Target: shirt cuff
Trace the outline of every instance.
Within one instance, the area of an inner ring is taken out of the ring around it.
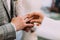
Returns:
[[[11,23],[15,30],[16,32],[16,26],[12,23]]]

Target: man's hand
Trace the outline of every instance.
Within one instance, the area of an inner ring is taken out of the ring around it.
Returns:
[[[13,23],[16,27],[16,31],[18,31],[24,29],[26,27],[32,27],[34,25],[32,24],[27,24],[25,23],[31,19],[24,20],[22,17],[18,16],[20,17],[16,17],[12,19],[11,23]]]
[[[38,23],[42,23],[44,16],[42,13],[38,12],[34,12],[27,14],[27,18],[32,18],[33,16],[33,18],[30,22],[32,23],[37,22]]]

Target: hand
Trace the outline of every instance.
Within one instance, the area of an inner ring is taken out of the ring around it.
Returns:
[[[13,18],[11,22],[12,23],[16,26],[16,31],[18,31],[24,29],[26,27],[32,27],[34,25],[32,24],[27,24],[25,23],[31,19],[24,20],[22,17],[18,16],[18,17]]]
[[[38,12],[34,12],[27,14],[27,18],[32,18],[33,16],[33,18],[30,22],[32,23],[37,22],[38,23],[42,23],[44,16],[42,13]]]
[[[33,18],[29,21],[29,23],[33,23],[37,22],[37,26],[38,26],[42,23],[44,16],[44,15],[39,12],[32,12],[34,13],[30,13],[26,15],[26,18],[31,19],[29,18]],[[25,28],[24,30],[28,32],[30,29],[31,31],[31,28]],[[33,31],[34,30],[32,30],[32,31]]]

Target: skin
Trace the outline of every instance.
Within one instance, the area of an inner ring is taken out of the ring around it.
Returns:
[[[28,13],[26,16],[26,18],[31,19],[29,18],[33,18],[28,22],[33,24],[36,23],[37,23],[37,26],[41,25],[42,22],[44,18],[44,15],[42,13],[38,12],[31,12],[33,13]],[[24,31],[29,32],[27,31],[31,30],[32,27],[27,27],[29,28],[25,28]],[[33,30],[32,29],[32,31],[33,31]]]
[[[33,12],[28,14],[27,13],[27,18],[32,18],[33,16],[33,19],[29,22],[33,23],[36,22],[40,24],[41,24],[44,18],[44,15],[42,13],[38,12]]]
[[[34,25],[32,24],[27,24],[26,22],[30,20],[32,19],[29,19],[25,20],[21,17],[20,16],[13,18],[11,22],[12,23],[15,25],[16,29],[16,31],[18,31],[24,29],[26,27],[32,27]]]
[[[42,13],[38,12],[33,12],[28,14],[27,14],[25,18],[23,20],[23,18],[19,16],[12,19],[11,23],[13,23],[16,27],[16,31],[22,30],[27,31],[31,30],[31,28],[35,25],[32,23],[37,22],[38,24],[37,25],[41,24],[44,18],[44,15]],[[26,23],[29,21],[31,23]]]

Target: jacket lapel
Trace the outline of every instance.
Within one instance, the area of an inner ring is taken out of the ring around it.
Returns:
[[[1,0],[6,11],[6,14],[10,23],[11,19],[11,15],[9,14],[11,14],[9,8],[8,10],[7,0]]]
[[[7,2],[7,0],[3,0],[3,2],[8,13],[9,13]]]
[[[6,11],[8,13],[6,13],[8,17],[10,23],[11,17],[10,13],[11,15],[9,8],[8,10],[7,0],[2,0],[3,3]]]
[[[7,0],[3,0],[4,5],[8,13],[7,12],[8,15],[6,16],[10,15],[9,16],[10,21],[15,15],[16,17],[16,15],[13,10],[14,10],[13,5],[14,5],[14,1],[12,0],[10,0],[10,10],[8,9]],[[12,1],[12,5],[11,4]],[[12,7],[12,10],[11,8]]]

